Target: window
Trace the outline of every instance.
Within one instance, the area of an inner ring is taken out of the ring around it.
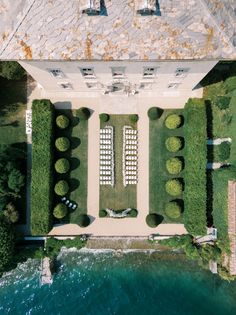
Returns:
[[[51,74],[53,77],[58,78],[64,78],[65,76],[63,72],[59,69],[48,69],[48,70]]]
[[[178,88],[181,83],[173,82],[171,83],[169,83],[167,87],[169,89],[178,89]]]
[[[125,71],[125,67],[113,67],[111,68],[112,72],[112,77],[115,78],[124,78]]]
[[[189,70],[189,68],[177,68],[175,72],[175,77],[182,78],[186,77]]]
[[[95,15],[99,15],[101,7],[101,3],[100,2],[102,1],[98,0],[87,0],[85,5],[82,5],[82,13],[85,14],[89,15],[90,16]]]
[[[61,87],[62,88],[68,90],[69,90],[73,89],[72,85],[70,83],[66,82],[62,83],[58,83]]]
[[[145,90],[148,89],[152,89],[152,82],[145,82],[141,81],[139,87],[139,89]]]
[[[155,76],[156,72],[156,68],[152,67],[144,67],[143,73],[143,77],[146,78],[153,78]]]
[[[89,82],[91,83],[86,83],[87,87],[90,89],[99,89],[99,87],[97,83],[95,83]]]
[[[156,9],[156,0],[141,0],[143,1],[139,1],[139,5],[138,8],[137,13],[141,15],[141,16],[152,15],[155,13]]]
[[[88,78],[95,78],[94,69],[92,68],[82,68],[80,69],[83,76],[83,77]]]

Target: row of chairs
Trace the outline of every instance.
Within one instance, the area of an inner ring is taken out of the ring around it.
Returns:
[[[105,128],[101,129],[100,130],[100,185],[109,185],[114,186],[114,145],[113,147],[114,141],[114,130],[112,126],[106,126]]]
[[[130,126],[124,126],[123,129],[123,182],[124,186],[137,184],[137,180],[138,162],[137,164],[138,156],[138,132],[135,130]]]

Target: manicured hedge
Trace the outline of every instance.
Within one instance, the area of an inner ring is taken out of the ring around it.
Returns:
[[[167,138],[165,142],[166,149],[170,152],[178,152],[181,148],[182,150],[183,145],[183,141],[181,137],[172,136],[168,138]]]
[[[69,186],[67,182],[68,181],[62,180],[61,180],[57,182],[54,188],[55,193],[60,196],[63,196],[67,194],[69,190]]]
[[[181,123],[181,117],[178,115],[176,114],[172,114],[168,116],[165,121],[165,126],[169,129],[175,129],[179,127]]]
[[[151,107],[148,111],[148,116],[150,120],[155,120],[161,117],[161,116],[163,112],[164,111],[160,108],[156,107]]]
[[[185,137],[185,184],[184,201],[185,205],[184,218],[185,227],[191,235],[204,235],[206,232],[207,219],[206,214],[206,202],[207,198],[206,183],[207,146],[206,142],[207,138],[207,127],[206,106],[204,100],[200,99],[190,99],[185,106],[185,123],[184,127]]]
[[[34,100],[32,106],[32,173],[31,186],[31,231],[33,235],[43,235],[48,233],[51,227],[53,192],[53,160],[54,138],[54,123],[55,119],[54,114],[54,105],[48,100]]]
[[[178,179],[171,179],[167,181],[165,186],[166,190],[167,193],[172,196],[176,196],[174,197],[181,195],[181,194],[183,190],[183,186],[180,180]]]
[[[69,118],[67,116],[63,115],[58,115],[60,116],[57,116],[56,120],[56,124],[59,129],[65,129],[69,126],[70,122]]]
[[[100,121],[105,122],[109,121],[110,117],[109,114],[103,113],[102,113],[99,115]]]
[[[138,121],[139,117],[137,114],[133,114],[129,115],[129,120],[134,123],[136,123]]]
[[[55,145],[58,150],[58,151],[63,152],[67,151],[70,147],[70,140],[66,137],[60,137],[56,139],[55,144]]]
[[[165,212],[168,217],[172,219],[178,219],[180,217],[181,213],[181,208],[179,204],[177,202],[173,201],[168,203],[165,206]]]
[[[89,216],[85,214],[82,214],[78,216],[77,224],[81,227],[86,227],[90,224],[90,220]]]
[[[53,214],[55,218],[60,219],[64,218],[67,214],[67,212],[68,210],[66,205],[62,203],[59,203],[59,205],[58,203],[54,209]]]
[[[168,172],[169,173],[173,175],[179,174],[182,170],[183,166],[182,160],[178,157],[174,157],[169,159],[166,161],[166,168]]]
[[[150,215],[149,213],[146,217],[146,222],[149,227],[154,228],[158,226],[162,221],[160,216],[158,214],[152,213]]]
[[[68,172],[70,168],[70,164],[68,160],[65,158],[61,158],[57,160],[55,164],[55,168],[56,172],[60,174],[64,174]]]

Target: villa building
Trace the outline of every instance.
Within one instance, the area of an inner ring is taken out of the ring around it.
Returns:
[[[100,95],[134,95],[134,97],[180,97],[191,93],[196,87],[203,77],[214,67],[220,59],[236,59],[235,1],[187,0],[182,1],[172,0],[91,0],[73,0],[69,1],[55,0],[19,0],[17,6],[13,0],[2,0],[0,7],[0,59],[5,60],[18,60],[27,71],[38,83],[43,90],[46,97],[55,94],[70,97],[96,97]]]

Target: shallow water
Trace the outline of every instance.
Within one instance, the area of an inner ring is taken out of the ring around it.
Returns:
[[[230,283],[221,280],[207,271],[200,270],[195,263],[185,261],[179,256],[174,260],[157,253],[129,253],[102,252],[86,253],[72,252],[63,254],[60,258],[61,265],[52,285],[40,287],[39,282],[38,261],[30,261],[20,266],[0,279],[0,314],[49,314],[71,314],[101,315],[112,314],[125,314],[192,315],[212,315],[221,315],[236,314],[236,282]]]

